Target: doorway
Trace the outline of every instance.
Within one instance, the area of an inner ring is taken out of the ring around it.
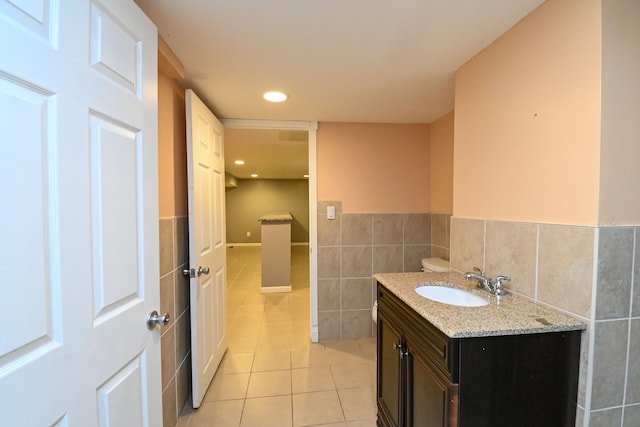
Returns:
[[[308,259],[309,295],[309,336],[312,342],[318,342],[317,289],[317,191],[316,144],[317,122],[283,121],[233,120],[222,120],[225,130],[225,146],[226,170],[232,172],[227,178],[227,186],[232,187],[245,179],[274,179],[305,180],[308,190],[308,218],[300,218],[292,224],[292,244],[299,240],[306,227],[308,235],[308,250],[304,260]],[[256,215],[254,211],[253,217],[241,219],[246,224],[243,229],[227,222],[228,233],[227,246],[245,242],[245,246],[259,245],[258,232],[246,228],[259,226],[258,218],[266,212]],[[253,173],[248,158],[254,163],[261,163],[265,165],[261,176],[251,177]],[[302,171],[297,165],[302,162],[293,160],[293,156],[300,156],[301,149],[306,149],[306,168]],[[235,155],[242,151],[233,144],[244,145],[243,159]],[[288,145],[291,152],[283,154],[277,151]],[[235,160],[246,160],[244,165],[234,165]],[[290,159],[276,165],[277,159]],[[274,158],[273,165],[269,166],[270,155]],[[261,135],[263,139],[251,139]],[[294,246],[296,252],[300,252],[300,248]],[[228,260],[235,259],[229,255]]]

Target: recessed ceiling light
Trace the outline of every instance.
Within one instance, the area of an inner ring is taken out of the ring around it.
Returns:
[[[234,163],[237,165],[243,165],[246,163],[242,160],[236,160]]]
[[[273,102],[282,102],[286,100],[287,99],[287,95],[281,92],[275,91],[272,91],[264,93],[263,98],[268,101]]]
[[[256,173],[252,174],[251,173],[251,177],[256,178],[258,177],[258,174],[254,174]]]

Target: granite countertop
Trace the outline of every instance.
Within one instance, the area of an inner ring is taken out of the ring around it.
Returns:
[[[454,338],[527,334],[587,329],[584,322],[527,299],[509,293],[499,299],[488,292],[477,287],[477,281],[467,281],[462,274],[454,272],[446,273],[379,273],[374,276],[382,285],[449,337]],[[480,307],[462,307],[445,304],[430,300],[417,294],[413,289],[423,285],[441,285],[463,289],[490,299],[490,304]]]
[[[280,222],[289,222],[293,220],[293,218],[290,212],[282,211],[274,212],[266,214],[257,220],[263,223]]]

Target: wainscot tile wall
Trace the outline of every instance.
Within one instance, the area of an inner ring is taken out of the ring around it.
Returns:
[[[182,270],[188,267],[188,222],[186,217],[161,218],[159,224],[160,258],[160,313],[170,313],[171,319],[170,324],[162,329],[161,346],[163,417],[163,426],[174,426],[191,393],[190,316],[189,289],[189,279],[182,274]]]
[[[371,317],[371,308],[375,299],[375,281],[372,277],[374,273],[420,271],[422,258],[434,256],[449,259],[449,215],[424,213],[412,214],[342,214],[342,203],[338,201],[318,201],[318,301],[319,341],[367,338],[375,335],[375,329]],[[327,206],[336,206],[336,216],[334,220],[327,219]]]
[[[451,221],[451,265],[454,270],[465,272],[476,266],[484,269],[489,276],[503,274],[513,278],[506,286],[513,292],[566,312],[587,322],[589,326],[583,336],[576,427],[625,427],[640,426],[640,350],[640,227],[627,226],[599,227],[560,225],[471,219],[453,217]]]

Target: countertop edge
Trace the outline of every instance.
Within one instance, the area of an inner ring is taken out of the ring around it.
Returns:
[[[477,289],[472,283],[465,280],[462,274],[454,272],[442,273],[417,273],[379,273],[372,276],[384,287],[450,338],[465,338],[577,331],[585,330],[588,326],[585,322],[547,306],[510,293],[500,299],[499,305],[496,297],[483,290]],[[490,304],[482,307],[458,307],[430,300],[417,294],[414,289],[419,286],[426,286],[435,284],[448,286],[465,290],[490,299]]]

